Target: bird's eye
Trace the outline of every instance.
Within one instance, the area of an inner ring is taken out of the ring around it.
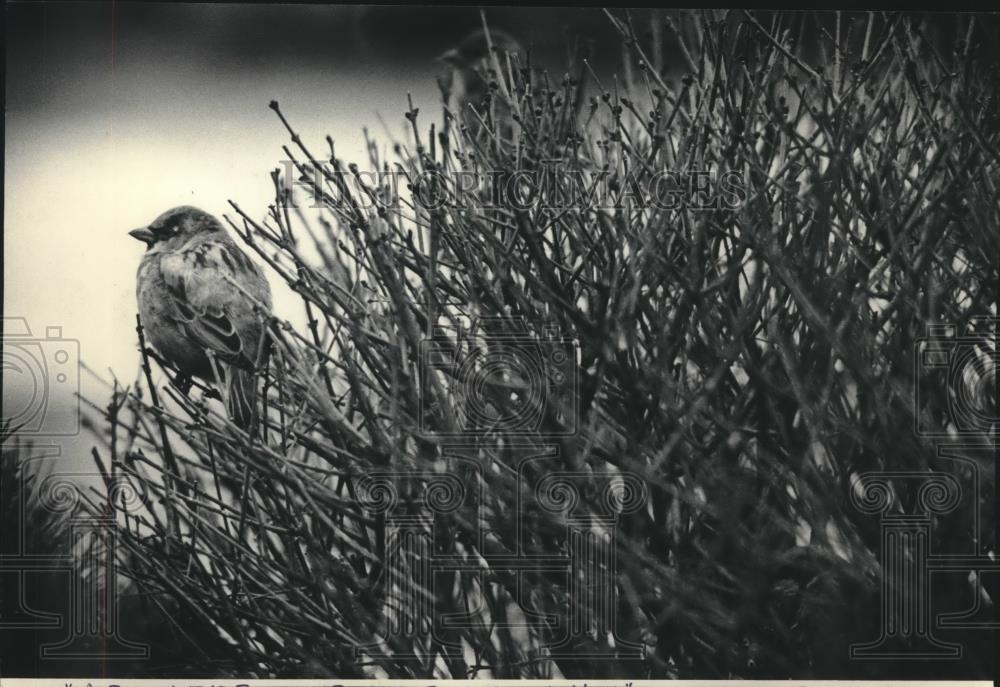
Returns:
[[[153,232],[158,238],[163,239],[171,237],[177,234],[179,230],[179,225],[174,221],[168,221],[151,228]]]

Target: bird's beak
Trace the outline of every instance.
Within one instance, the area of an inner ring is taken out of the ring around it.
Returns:
[[[155,241],[155,237],[152,231],[144,227],[143,228],[139,228],[129,231],[129,235],[138,240],[144,242],[147,246],[152,245]]]
[[[436,57],[437,61],[448,65],[455,66],[460,62],[458,50],[453,48],[446,51]]]

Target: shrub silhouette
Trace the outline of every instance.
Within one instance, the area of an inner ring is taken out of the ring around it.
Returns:
[[[513,137],[470,135],[454,111],[429,128],[416,108],[406,111],[412,136],[386,161],[373,141],[367,170],[311,148],[275,102],[271,105],[289,132],[293,179],[274,173],[275,198],[263,223],[234,203],[231,227],[302,300],[309,326],[299,331],[275,318],[271,366],[260,372],[267,421],[260,437],[246,437],[203,395],[139,384],[107,416],[119,429],[100,447],[109,487],[123,481],[148,496],[143,510],[121,515],[120,554],[135,587],[216,628],[234,674],[423,677],[901,677],[898,662],[848,661],[848,647],[879,636],[879,522],[850,503],[856,477],[866,472],[951,470],[914,426],[946,426],[952,413],[947,390],[919,394],[913,351],[930,324],[951,323],[964,331],[976,317],[997,316],[997,69],[983,43],[995,18],[962,18],[950,53],[924,37],[926,21],[903,15],[847,17],[819,41],[826,60],[808,60],[794,43],[804,15],[664,14],[688,71],[677,84],[664,77],[661,46],[638,34],[629,14],[607,14],[628,49],[623,79],[603,84],[579,52],[562,77],[540,72],[521,55],[498,54],[485,78],[512,121]],[[961,662],[915,664],[922,677],[991,674],[993,657],[980,634],[966,631]],[[970,607],[974,593],[963,578],[935,586],[935,601],[952,610]],[[970,541],[966,520],[945,516],[935,522],[935,542]],[[525,564],[524,558],[559,560],[582,551],[587,570]],[[611,591],[588,588],[586,575],[612,575]],[[995,517],[983,517],[982,542],[993,542]],[[476,130],[496,131],[489,102]],[[913,494],[897,483],[898,507],[911,509]],[[434,573],[431,559],[451,562]]]

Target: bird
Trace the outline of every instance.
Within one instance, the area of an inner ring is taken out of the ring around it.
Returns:
[[[252,434],[256,427],[255,370],[266,363],[268,348],[263,315],[270,316],[272,306],[270,286],[262,271],[238,246],[215,217],[195,207],[181,206],[163,212],[147,226],[130,231],[129,235],[147,245],[137,271],[136,293],[140,322],[148,340],[159,355],[177,368],[179,386],[189,388],[192,376],[217,385],[235,423]]]
[[[449,85],[450,92],[462,123],[466,125],[476,139],[484,132],[481,120],[488,121],[490,88],[488,80],[489,70],[494,69],[489,48],[491,42],[500,66],[506,77],[507,55],[514,57],[520,55],[524,60],[524,51],[520,43],[510,35],[500,30],[489,30],[489,42],[485,30],[479,29],[469,34],[454,47],[447,50],[437,57],[438,61],[448,66],[450,71],[445,75],[444,82]],[[513,123],[511,107],[499,94],[492,96],[494,124],[503,139],[510,139],[513,134]],[[516,71],[518,64],[512,61],[512,66]]]

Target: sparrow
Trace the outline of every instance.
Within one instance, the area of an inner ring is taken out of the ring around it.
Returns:
[[[140,321],[149,341],[162,358],[173,364],[179,372],[179,381],[197,377],[219,387],[234,422],[250,432],[256,423],[255,370],[266,361],[267,351],[265,330],[259,310],[269,316],[271,309],[270,287],[262,272],[238,246],[215,217],[197,208],[183,205],[166,211],[147,226],[128,232],[132,237],[146,244],[146,251],[138,267],[136,289]]]
[[[437,60],[450,68],[443,81],[450,86],[450,91],[461,122],[467,126],[476,139],[483,133],[482,121],[489,121],[490,101],[493,105],[494,124],[502,138],[509,140],[513,134],[513,122],[511,109],[499,90],[491,94],[488,80],[499,79],[488,75],[494,68],[485,31],[479,29],[466,36],[459,44],[438,56]],[[511,68],[517,70],[517,62],[512,59],[520,53],[522,61],[525,52],[519,42],[510,35],[498,30],[490,30],[489,36],[500,67],[506,76],[508,53],[512,58]]]

